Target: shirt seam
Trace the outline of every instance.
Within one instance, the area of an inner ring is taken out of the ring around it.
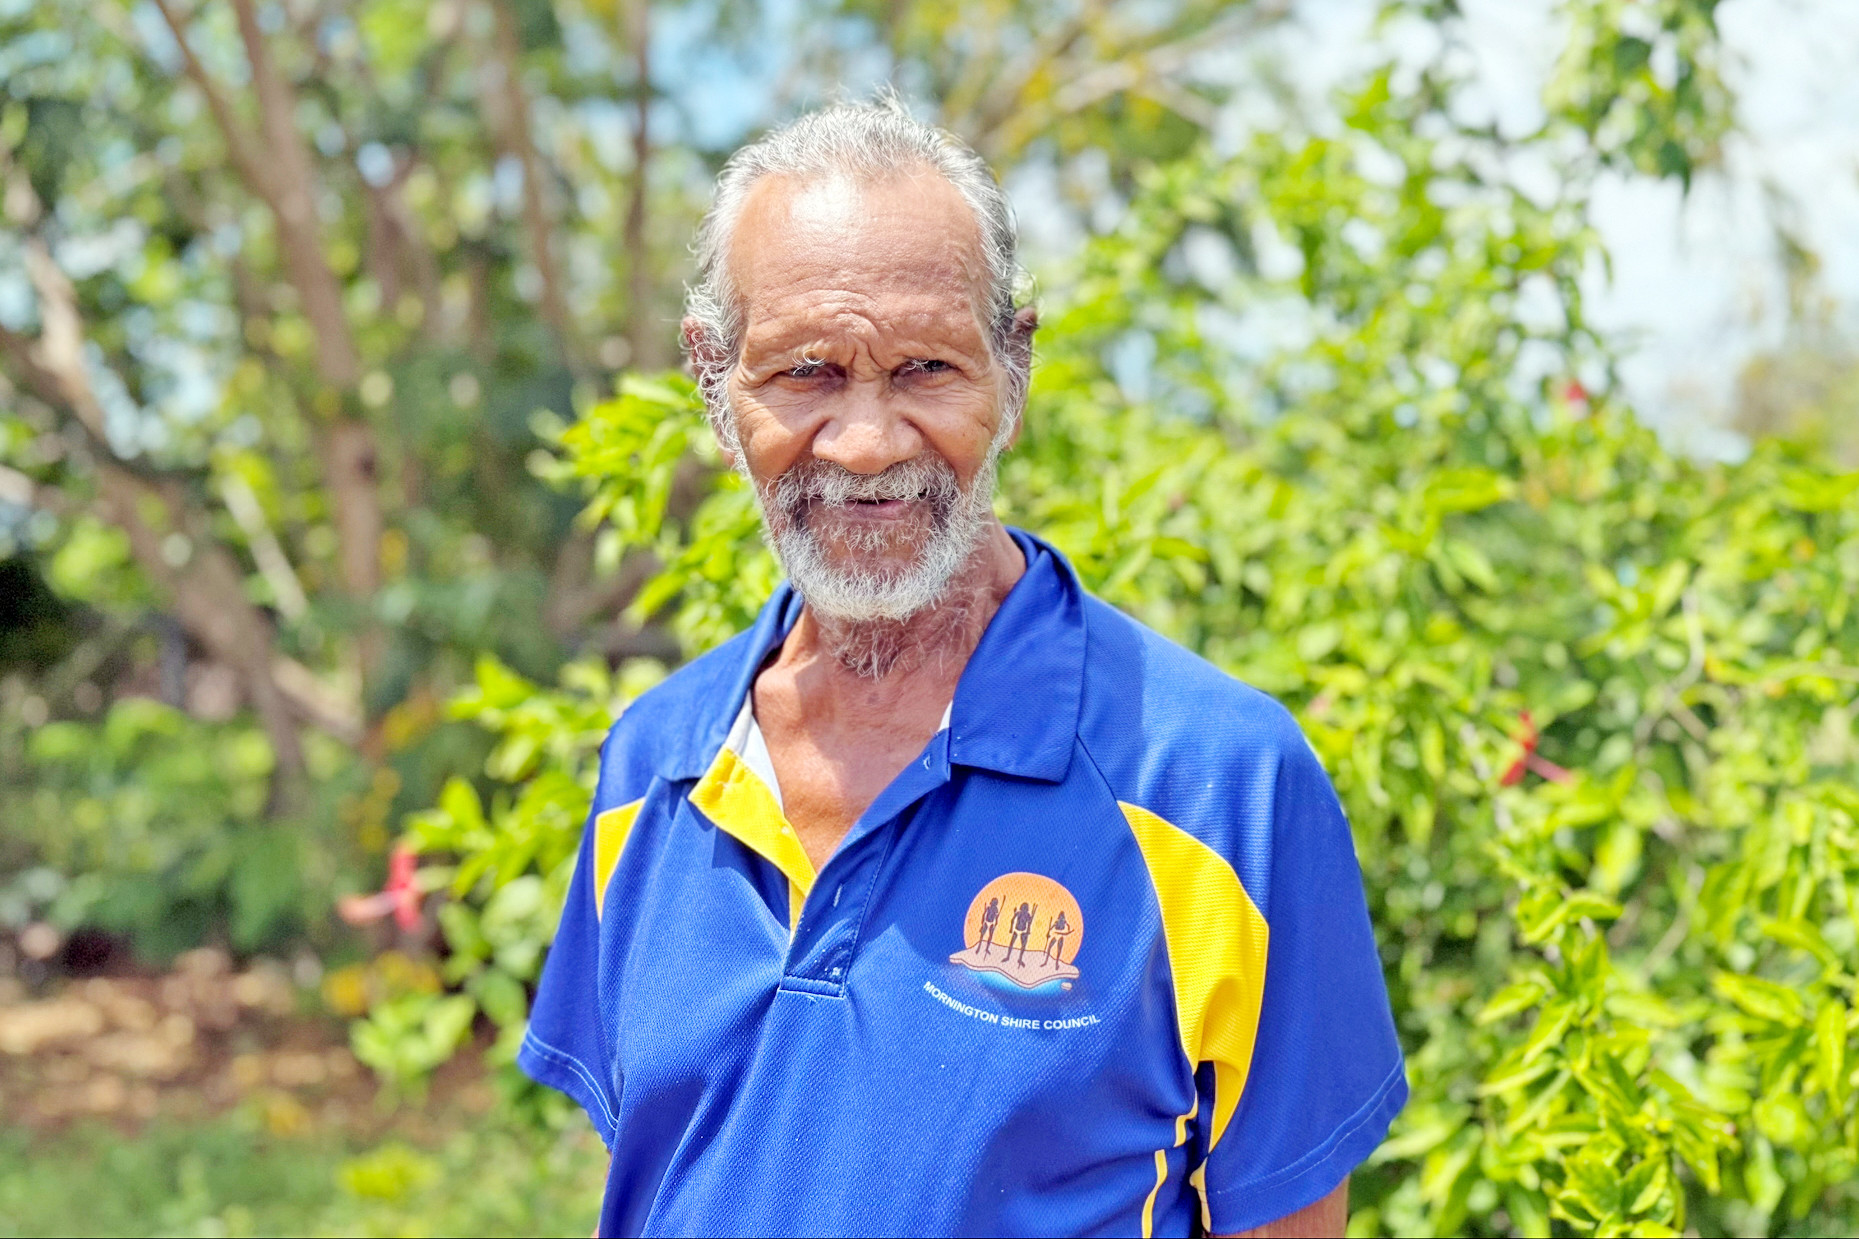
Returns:
[[[1404,1078],[1405,1062],[1398,1055],[1393,1068],[1365,1102],[1354,1112],[1347,1117],[1321,1142],[1288,1166],[1263,1178],[1213,1188],[1209,1192],[1210,1198],[1221,1199],[1240,1194],[1257,1194],[1294,1180],[1320,1165],[1341,1144],[1373,1120],[1386,1099]]]
[[[1186,1086],[1195,1099],[1197,1112],[1199,1108],[1197,1075],[1200,1065],[1192,1061],[1185,1047],[1183,1019],[1174,976],[1176,964],[1168,949],[1166,928],[1158,919],[1157,930],[1170,971],[1168,987],[1170,1007],[1176,1018],[1176,1028],[1172,1041],[1174,1047],[1181,1055],[1180,1062],[1185,1073]],[[1155,887],[1155,877],[1135,840],[1128,821],[1122,810],[1123,801],[1086,741],[1081,727],[1077,735],[1077,744],[1106,793],[1111,799],[1124,834],[1137,849],[1145,878],[1160,915],[1160,896]]]
[[[609,1129],[617,1133],[617,1117],[607,1099],[597,1077],[579,1058],[544,1041],[530,1031],[525,1031],[524,1044],[532,1048],[546,1060],[571,1070],[587,1088],[600,1109]]]

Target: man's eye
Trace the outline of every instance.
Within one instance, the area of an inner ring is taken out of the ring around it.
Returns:
[[[950,366],[947,362],[937,359],[913,359],[902,366],[901,371],[906,374],[921,373],[934,373],[949,370]]]
[[[818,361],[804,361],[785,371],[786,377],[801,379],[813,377],[823,369],[825,363]]]

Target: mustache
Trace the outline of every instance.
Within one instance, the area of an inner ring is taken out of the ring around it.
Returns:
[[[861,474],[810,455],[777,477],[753,484],[767,535],[796,589],[820,614],[852,623],[905,620],[940,601],[992,518],[993,456],[964,489],[952,465],[938,453],[927,451],[876,473]],[[922,503],[921,519],[898,522],[830,519],[834,511],[848,515],[851,503],[893,501]],[[866,650],[850,663],[844,650],[840,659],[863,675],[880,675],[890,659],[870,660],[883,651]],[[834,556],[832,546],[853,556],[851,563]],[[874,554],[885,556],[876,563],[863,558]]]
[[[770,507],[798,523],[811,507],[835,507],[859,502],[928,501],[939,514],[948,510],[962,493],[954,468],[940,456],[929,453],[899,462],[875,474],[858,474],[836,463],[810,457],[781,474],[772,488]]]

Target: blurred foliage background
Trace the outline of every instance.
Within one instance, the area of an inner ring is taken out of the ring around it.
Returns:
[[[611,717],[673,665],[742,626],[776,580],[746,493],[720,465],[674,363],[685,246],[716,166],[738,139],[851,81],[888,76],[1002,168],[1049,167],[1082,243],[1038,271],[1044,325],[1025,437],[1004,466],[1001,512],[1063,546],[1096,591],[1294,707],[1336,781],[1354,825],[1412,1079],[1414,1100],[1354,1189],[1353,1234],[1849,1233],[1859,1222],[1859,739],[1859,507],[1853,365],[1815,305],[1804,252],[1797,330],[1744,376],[1745,461],[1704,463],[1667,452],[1619,394],[1619,349],[1583,313],[1584,273],[1605,262],[1589,211],[1599,176],[1706,177],[1735,121],[1713,0],[1564,0],[1541,127],[1519,135],[1467,117],[1464,18],[1451,0],[1401,0],[1382,9],[1378,59],[1317,110],[1282,86],[1299,68],[1254,52],[1291,8],[1271,1],[645,4],[640,0],[13,1],[0,5],[0,1098],[9,1119],[0,1231],[576,1232],[593,1212],[600,1157],[576,1117],[508,1068],[588,804],[594,750]],[[763,57],[777,16],[792,43],[775,90],[725,89]],[[66,1194],[52,1166],[90,1165],[115,1195]],[[1214,119],[1240,90],[1271,105],[1238,133]]]

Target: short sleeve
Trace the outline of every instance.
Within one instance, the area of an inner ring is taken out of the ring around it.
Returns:
[[[583,1107],[610,1148],[616,1136],[617,1101],[612,1084],[612,1052],[598,1000],[600,921],[596,904],[599,797],[581,843],[561,920],[545,961],[526,1032],[517,1055],[517,1064],[531,1079],[567,1094]]]
[[[1204,1165],[1204,1189],[1212,1233],[1229,1234],[1266,1224],[1321,1200],[1376,1149],[1407,1097],[1406,1079],[1350,831],[1327,775],[1300,736],[1281,756],[1273,799],[1267,959],[1253,1057],[1237,1109]]]

